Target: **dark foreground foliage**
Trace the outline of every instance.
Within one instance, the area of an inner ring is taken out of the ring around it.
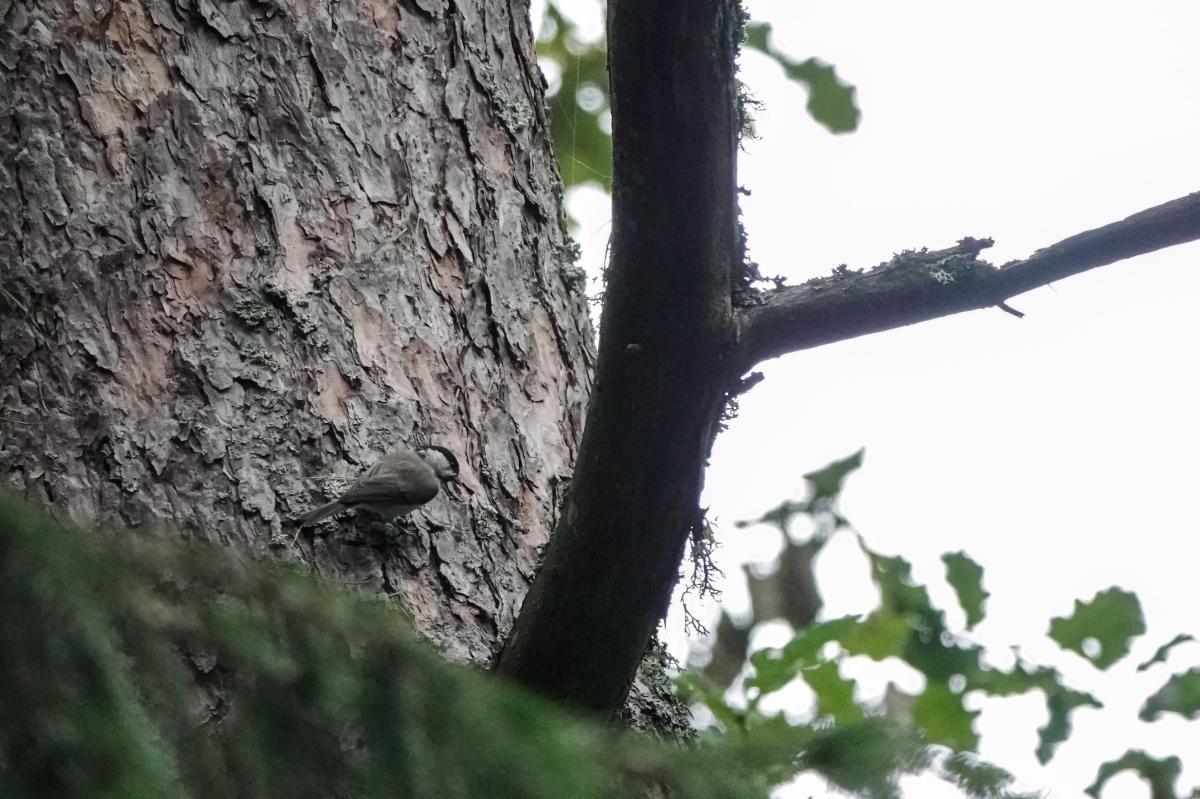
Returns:
[[[683,748],[571,719],[534,697],[462,667],[449,665],[416,640],[392,605],[349,595],[289,568],[240,559],[235,553],[141,540],[138,535],[83,532],[60,524],[10,496],[0,498],[0,796],[77,798],[184,797],[609,797],[665,794],[681,797],[765,797],[771,782],[812,767],[842,785],[878,795],[888,793],[894,774],[880,774],[879,764],[845,762],[839,740],[852,733],[889,755],[886,771],[907,766],[903,751],[919,752],[876,720],[849,731],[767,731],[731,742],[703,743]]]

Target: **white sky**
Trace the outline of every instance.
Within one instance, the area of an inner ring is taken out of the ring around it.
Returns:
[[[1034,761],[1035,729],[1045,720],[1041,694],[983,703],[981,754],[1018,773],[1021,787],[1080,798],[1100,763],[1135,747],[1185,760],[1181,791],[1200,784],[1200,734],[1177,716],[1148,725],[1136,720],[1139,704],[1172,673],[1200,663],[1200,643],[1177,648],[1167,668],[1136,676],[1133,667],[1179,631],[1200,635],[1195,587],[1200,531],[1197,515],[1200,392],[1196,350],[1200,337],[1200,244],[1193,243],[1093,271],[1011,300],[1024,320],[993,310],[961,315],[789,356],[764,365],[767,380],[741,401],[741,416],[716,443],[705,496],[720,529],[727,604],[748,607],[738,563],[769,559],[779,545],[766,531],[738,532],[731,524],[803,493],[802,473],[866,446],[866,466],[849,481],[842,508],[874,549],[907,557],[942,607],[957,607],[942,579],[941,552],[963,549],[983,564],[991,600],[976,639],[1001,652],[1016,644],[1030,661],[1060,667],[1070,685],[1099,693],[1107,708],[1075,711],[1075,734],[1045,769]],[[856,86],[864,120],[858,133],[833,137],[805,116],[805,94],[763,56],[745,54],[742,77],[766,106],[741,162],[741,181],[754,195],[743,202],[752,255],[766,273],[801,281],[837,266],[870,267],[903,248],[949,246],[962,236],[993,237],[997,245],[983,255],[997,264],[1200,188],[1200,2],[1147,2],[778,2],[749,2],[752,18],[775,24],[775,43],[797,58],[819,55]],[[1115,583],[1140,595],[1150,630],[1126,660],[1103,675],[1046,639],[1048,620]],[[848,538],[832,543],[817,565],[828,617],[869,610],[875,600],[861,557]],[[572,197],[588,268],[598,268],[609,232],[607,197],[583,190]],[[862,697],[878,697],[889,678],[919,688],[915,671],[854,660],[844,672],[859,679]],[[1129,774],[1109,782],[1104,799],[1149,798],[1147,786]],[[688,649],[678,612],[667,624],[668,643],[682,658]],[[928,799],[959,796],[952,788],[920,781],[907,792]],[[821,782],[802,780],[784,796],[826,796]],[[580,0],[578,18],[597,29],[599,6]],[[787,631],[766,630],[757,643],[780,644]],[[799,688],[796,709],[809,699]]]

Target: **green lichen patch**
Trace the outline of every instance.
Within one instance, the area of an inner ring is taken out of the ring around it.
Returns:
[[[289,295],[286,289],[273,282],[265,282],[260,287],[261,292],[268,302],[277,307],[284,308],[290,308],[292,303]]]
[[[994,268],[985,262],[978,260],[973,254],[956,254],[927,265],[927,274],[940,285],[946,286],[966,283],[976,278],[981,272]]]
[[[579,243],[571,236],[566,236],[562,242],[554,245],[553,250],[554,256],[559,263],[559,274],[567,288],[572,291],[582,292],[586,289],[587,275],[585,270],[576,264],[582,256],[582,249]]]
[[[305,309],[302,308],[296,311],[296,320],[297,328],[303,336],[310,336],[319,329],[319,322],[314,318],[313,314]]]
[[[562,242],[554,246],[555,254],[559,261],[568,264],[574,264],[578,262],[582,256],[582,248],[578,241],[568,235]]]
[[[271,353],[260,346],[255,344],[244,344],[240,350],[240,354],[243,360],[253,365],[271,369],[277,368],[277,364]]]
[[[567,263],[560,264],[559,272],[562,279],[567,288],[572,291],[581,292],[586,288],[587,275],[584,269],[575,265]]]
[[[524,95],[512,89],[505,87],[501,87],[496,90],[493,98],[497,115],[502,123],[513,133],[526,127],[534,120],[532,109]]]
[[[340,497],[349,487],[353,480],[343,477],[329,477],[321,482],[321,491],[324,496],[330,499]]]
[[[939,266],[931,268],[929,272],[930,277],[943,286],[956,282],[956,278],[953,273]]]
[[[252,296],[244,296],[238,300],[233,309],[233,315],[248,328],[257,329],[267,323],[274,316],[271,306],[261,298]]]

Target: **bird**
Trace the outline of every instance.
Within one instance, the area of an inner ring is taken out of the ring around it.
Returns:
[[[459,464],[452,452],[442,446],[428,445],[412,449],[402,446],[390,451],[351,484],[341,496],[296,518],[300,528],[311,526],[342,510],[352,508],[369,510],[389,519],[404,515],[432,500],[438,493],[442,483],[457,480],[459,473]]]

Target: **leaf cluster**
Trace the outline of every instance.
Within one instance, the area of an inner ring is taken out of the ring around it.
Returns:
[[[971,797],[1011,797],[1012,776],[1003,768],[978,760],[977,711],[969,708],[971,695],[1001,697],[1037,692],[1043,695],[1049,719],[1038,731],[1037,759],[1045,764],[1071,735],[1073,711],[1102,706],[1091,693],[1069,686],[1057,669],[1018,660],[1007,670],[990,664],[983,647],[971,639],[970,632],[985,619],[989,592],[983,587],[983,568],[964,552],[944,554],[945,577],[965,615],[966,630],[953,630],[943,610],[935,606],[926,587],[915,581],[908,560],[872,550],[860,535],[852,533],[865,556],[880,602],[869,614],[815,621],[821,601],[817,593],[806,617],[759,600],[767,592],[750,577],[754,617],[749,625],[722,615],[708,668],[679,678],[682,694],[709,709],[719,728],[736,737],[758,729],[853,730],[892,724],[925,754],[905,760],[878,758],[866,751],[842,753],[848,761],[877,764],[871,781],[856,786],[835,782],[838,787],[867,796],[895,797],[898,776],[915,768],[930,769]],[[844,481],[862,462],[862,451],[805,476],[810,489],[807,499],[787,501],[747,524],[767,524],[785,536],[785,547],[773,580],[802,583],[816,594],[812,563],[830,535],[850,527],[836,506]],[[1138,597],[1114,587],[1076,604],[1071,615],[1050,620],[1049,638],[1103,671],[1123,659],[1146,628]],[[910,666],[924,678],[924,689],[910,696],[892,686],[882,704],[861,701],[855,681],[845,675],[846,660],[858,656],[877,661],[893,658]],[[1095,795],[1112,775],[1131,768],[1151,784],[1157,798],[1174,799],[1178,758],[1157,759],[1133,750],[1101,767],[1090,791]],[[1146,722],[1172,712],[1193,720],[1200,712],[1200,668],[1174,675],[1144,704],[1139,717]],[[812,714],[800,720],[766,710],[770,699],[797,681],[806,685],[815,698]],[[782,647],[747,652],[752,624],[780,617],[800,631]],[[1174,648],[1194,639],[1182,634],[1160,648],[1139,670],[1164,662]],[[800,544],[789,536],[800,516],[814,532]],[[798,552],[804,552],[803,570],[782,568]],[[736,639],[735,648],[720,638]]]

